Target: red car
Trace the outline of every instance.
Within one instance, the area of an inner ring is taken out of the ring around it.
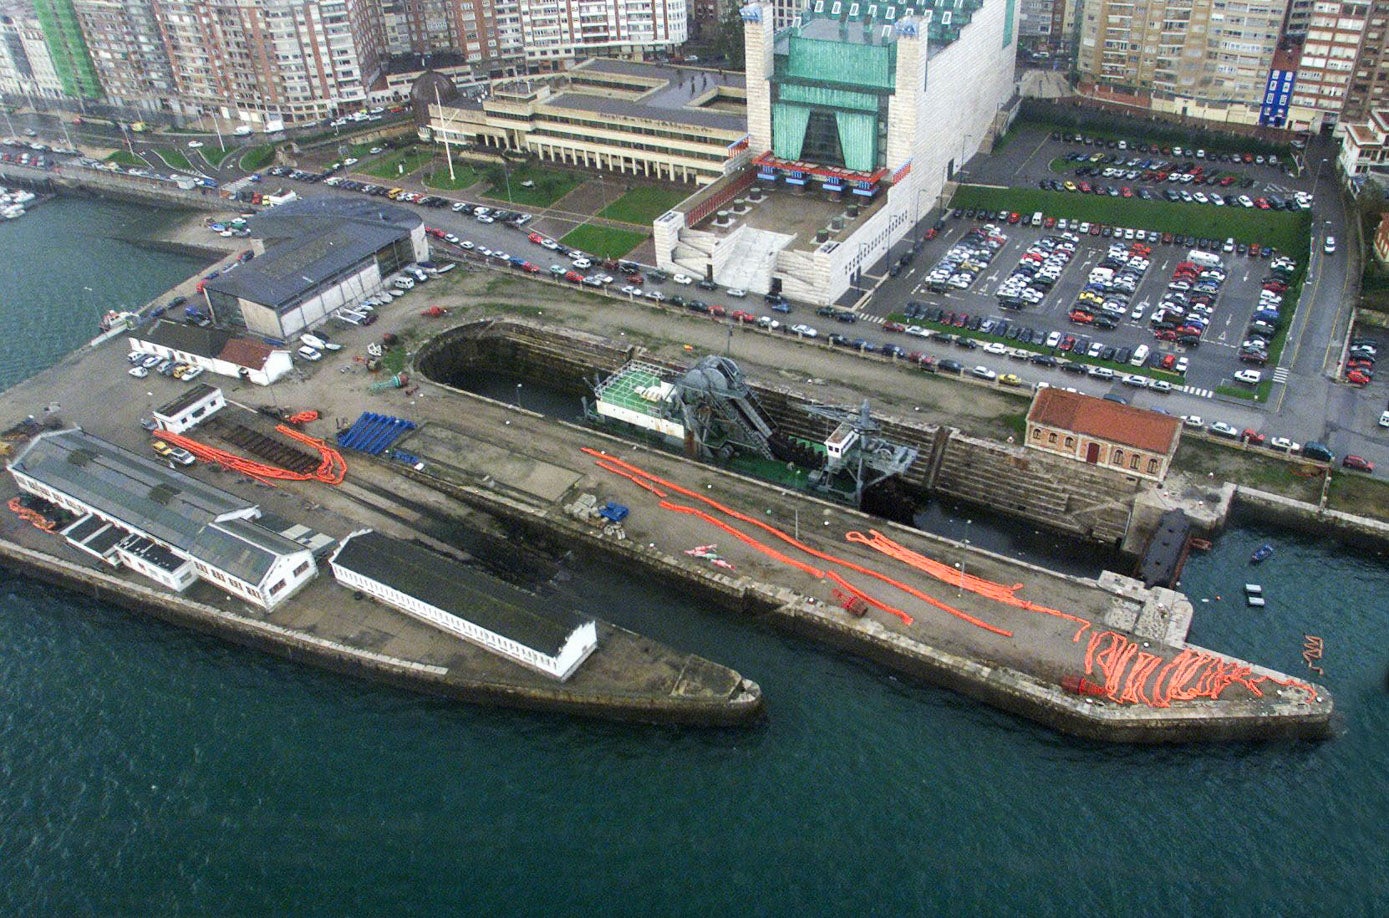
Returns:
[[[1346,455],[1342,461],[1342,467],[1346,469],[1372,473],[1374,469],[1373,463],[1366,459],[1357,455]]]
[[[541,244],[544,242],[544,238],[539,233],[531,232],[527,237],[530,242],[536,244]]]
[[[1250,428],[1246,428],[1241,434],[1241,440],[1251,445],[1259,446],[1264,444],[1266,439],[1264,435],[1255,431]]]
[[[1159,366],[1164,370],[1172,370],[1175,365],[1177,359],[1175,354],[1167,354],[1162,357]]]
[[[755,315],[744,310],[735,310],[730,314],[730,318],[741,323],[751,323],[755,322],[757,318]]]
[[[1021,218],[1019,212],[1012,212],[1008,215],[1007,222],[1010,224],[1018,224]]]
[[[938,235],[938,231],[933,227],[928,229],[924,235],[924,240],[929,241],[934,239]]]
[[[882,329],[887,332],[905,332],[906,326],[900,323],[894,322],[885,322]]]
[[[1352,385],[1361,386],[1368,385],[1372,378],[1359,370],[1352,370],[1346,374],[1346,381]]]

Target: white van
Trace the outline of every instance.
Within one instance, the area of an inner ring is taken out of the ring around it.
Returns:
[[[1150,349],[1148,345],[1144,344],[1140,344],[1135,349],[1130,359],[1130,365],[1136,367],[1140,367],[1144,366],[1150,353]]]
[[[1044,216],[1043,212],[1039,211],[1033,214],[1031,220],[1031,225],[1035,227],[1042,226],[1044,220]]]
[[[1224,267],[1220,258],[1214,254],[1200,250],[1189,250],[1187,257],[1188,260],[1198,265],[1205,267]]]

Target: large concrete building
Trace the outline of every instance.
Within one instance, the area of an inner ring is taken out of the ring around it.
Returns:
[[[775,292],[821,304],[854,298],[864,273],[881,262],[942,199],[958,168],[1005,125],[1014,93],[1015,5],[1007,0],[896,6],[813,0],[786,29],[775,30],[769,3],[744,5],[748,147],[753,161],[654,221],[657,259],[662,268],[715,278],[720,284],[761,292]]]
[[[623,174],[704,185],[728,174],[747,159],[744,80],[737,76],[596,58],[555,76],[496,85],[486,98],[458,99],[452,103],[428,105],[429,129],[435,141],[471,145],[491,150],[526,152],[542,160]]]

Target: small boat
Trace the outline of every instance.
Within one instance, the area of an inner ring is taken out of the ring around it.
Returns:
[[[1257,548],[1252,554],[1250,559],[1250,563],[1257,564],[1266,560],[1271,557],[1274,551],[1273,547],[1269,544],[1265,543]]]

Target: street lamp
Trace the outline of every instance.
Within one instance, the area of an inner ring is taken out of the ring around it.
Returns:
[[[968,537],[969,527],[973,520],[966,519],[966,538],[962,541],[963,551],[958,567],[960,574],[957,596],[962,596],[965,581],[967,553],[971,543]]]
[[[516,395],[516,406],[519,411],[522,407],[521,402],[521,396],[523,384],[518,382],[515,387]]]

